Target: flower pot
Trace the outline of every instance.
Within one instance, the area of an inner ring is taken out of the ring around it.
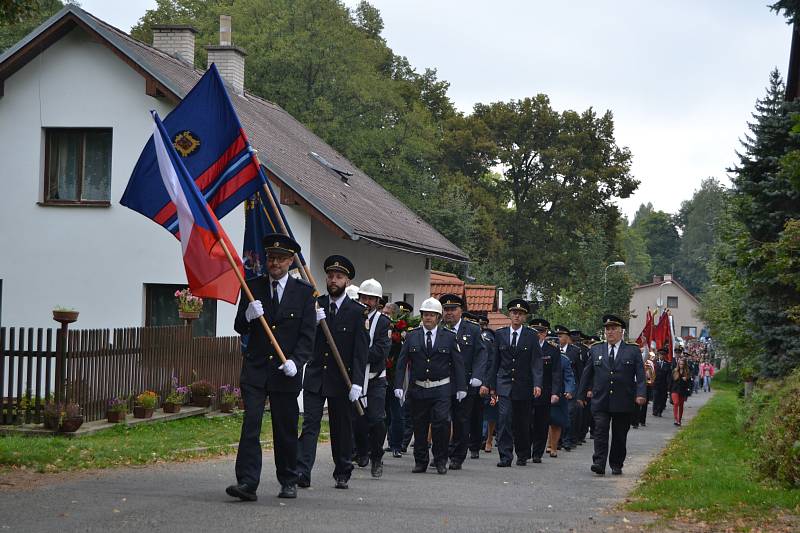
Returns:
[[[124,422],[127,414],[126,411],[107,411],[107,421],[110,423],[115,423]]]
[[[193,394],[191,405],[198,407],[210,407],[212,402],[213,396],[194,396]]]
[[[58,322],[65,323],[72,323],[76,321],[80,312],[76,311],[53,310],[53,319]]]
[[[220,406],[220,411],[224,413],[232,413],[234,410],[236,404],[232,402],[228,402],[226,403],[221,403]]]
[[[80,428],[83,423],[84,419],[82,415],[73,417],[65,418],[61,424],[60,431],[64,433],[72,433],[76,431]]]
[[[181,404],[179,403],[165,402],[162,407],[163,407],[163,411],[166,413],[179,413],[181,409]]]
[[[185,311],[179,310],[178,313],[179,314],[179,318],[184,319],[193,320],[198,319],[200,315],[200,311]]]
[[[134,418],[150,418],[153,416],[155,409],[153,408],[146,408],[142,406],[134,406]]]
[[[48,430],[54,430],[54,431],[59,429],[60,419],[59,415],[51,415],[45,414],[43,417],[44,428]]]

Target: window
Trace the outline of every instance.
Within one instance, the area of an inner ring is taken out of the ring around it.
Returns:
[[[178,310],[174,295],[176,291],[187,287],[186,285],[160,284],[145,284],[145,326],[157,326],[180,325],[185,322],[178,317]],[[212,299],[204,299],[202,311],[199,318],[193,322],[193,336],[216,336],[216,321],[217,301]]]
[[[682,326],[681,329],[681,337],[697,337],[697,327],[689,326]]]
[[[678,297],[676,296],[668,296],[667,299],[667,307],[673,309],[679,308],[678,307]]]
[[[88,205],[110,206],[111,159],[112,145],[112,130],[108,128],[75,129],[71,128],[46,128],[45,133],[45,172],[44,205]]]
[[[404,293],[403,297],[403,301],[404,301],[413,307],[414,307],[414,294],[412,293]]]

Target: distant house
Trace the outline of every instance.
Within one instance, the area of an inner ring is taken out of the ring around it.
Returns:
[[[152,132],[151,108],[165,117],[204,73],[194,65],[195,31],[189,26],[155,26],[153,46],[142,43],[75,6],[68,5],[0,56],[0,188],[0,319],[5,326],[53,326],[49,311],[58,304],[80,310],[79,328],[168,324],[178,321],[172,295],[175,289],[186,285],[178,242],[157,224],[118,204],[139,153]],[[466,254],[350,162],[277,105],[243,90],[245,53],[231,44],[229,30],[218,46],[208,46],[208,59],[219,67],[243,125],[279,195],[291,225],[318,282],[325,283],[321,263],[329,253],[349,255],[357,267],[356,283],[371,276],[381,282],[388,298],[422,301],[429,293],[430,258],[466,262]],[[210,301],[199,324],[205,334],[231,334],[235,307]],[[241,206],[221,221],[237,248],[243,242],[244,212]]]
[[[698,337],[706,327],[697,316],[699,301],[681,284],[669,274],[661,276],[654,276],[652,282],[634,287],[630,307],[631,316],[628,333],[629,339],[635,339],[641,332],[644,327],[647,309],[654,309],[659,306],[668,308],[673,317],[673,323],[676,335],[682,337]],[[662,302],[658,301],[660,296]]]
[[[454,274],[433,270],[430,275],[430,292],[432,296],[437,298],[448,293],[461,296],[465,301],[467,310],[479,313],[487,313],[490,329],[496,329],[510,324],[510,319],[501,312],[502,302],[502,290],[492,285],[467,284]]]

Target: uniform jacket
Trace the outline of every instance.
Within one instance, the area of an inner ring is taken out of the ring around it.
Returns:
[[[561,395],[564,395],[568,393],[574,398],[577,386],[575,375],[572,369],[569,358],[565,355],[561,355],[562,363],[562,380]]]
[[[365,324],[367,307],[345,296],[335,317],[328,316],[326,320],[352,383],[363,387],[365,370],[369,348],[369,339]],[[313,355],[306,368],[303,383],[303,389],[329,397],[347,396],[349,391],[342,377],[332,351],[328,344],[321,327],[318,327]],[[319,305],[329,316],[329,295],[318,298]]]
[[[533,398],[533,387],[542,387],[542,355],[539,348],[538,337],[533,329],[522,326],[516,349],[511,347],[511,327],[505,327],[498,329],[495,334],[496,357],[489,375],[488,387],[499,395],[509,397],[513,400],[525,400]]]
[[[654,387],[657,389],[661,389],[666,390],[671,379],[671,373],[673,368],[671,363],[665,360],[657,361],[654,361],[655,374]]]
[[[542,393],[538,398],[534,398],[533,403],[537,405],[550,405],[552,394],[560,396],[563,389],[562,378],[562,362],[560,349],[546,341],[540,347],[541,353],[541,357],[540,361],[542,377]],[[535,341],[539,348],[538,335]]]
[[[483,381],[483,386],[489,387],[490,375],[494,366],[494,362],[496,358],[496,349],[495,332],[488,328],[481,329],[481,335],[487,352],[486,373],[484,383]]]
[[[395,376],[395,389],[402,389],[406,368],[410,373],[408,392],[408,397],[412,399],[430,399],[446,397],[467,389],[463,362],[456,339],[455,332],[439,325],[437,329],[435,341],[429,354],[426,348],[424,329],[421,325],[408,332],[398,359],[397,372]],[[449,377],[451,383],[431,388],[426,388],[416,385],[415,381],[438,381]]]
[[[243,295],[240,300],[234,325],[235,330],[247,340],[240,378],[240,382],[260,386],[266,386],[267,390],[274,391],[299,393],[302,381],[302,367],[312,356],[314,346],[315,326],[315,317],[313,287],[307,283],[289,276],[286,283],[278,309],[273,309],[271,301],[271,291],[268,276],[261,276],[247,282],[250,289],[256,299],[260,300],[264,309],[264,315],[285,356],[294,362],[298,370],[298,374],[290,378],[277,368],[282,365],[259,320],[247,321],[245,315],[249,302]]]
[[[483,339],[480,326],[472,322],[462,319],[457,334],[457,340],[464,364],[465,378],[468,385],[467,390],[469,395],[477,395],[480,387],[473,387],[469,386],[470,379],[475,378],[481,381],[482,385],[486,383],[487,365],[488,358],[486,345]]]
[[[369,348],[367,361],[370,366],[370,374],[381,373],[386,369],[386,361],[392,344],[389,335],[389,331],[391,327],[391,320],[378,310],[373,316],[372,320],[378,320],[374,333],[372,344]],[[367,327],[372,324],[368,320]],[[368,337],[369,335],[369,326],[368,328]]]
[[[580,348],[572,343],[566,346],[564,354],[569,360],[573,375],[576,380],[579,380],[582,375],[584,366],[584,362]]]
[[[593,411],[602,412],[633,412],[635,405],[635,397],[646,397],[646,385],[641,354],[637,346],[622,342],[618,352],[615,356],[613,367],[609,361],[609,344],[605,342],[592,346],[590,350],[590,359],[581,379],[578,398],[585,401],[587,391],[592,390],[591,407]]]

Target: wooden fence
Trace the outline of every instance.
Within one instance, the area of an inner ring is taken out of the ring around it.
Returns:
[[[181,326],[150,327],[68,331],[62,357],[61,343],[53,350],[53,338],[61,335],[61,331],[24,329],[0,329],[0,424],[40,422],[43,404],[50,396],[57,397],[62,393],[65,399],[80,404],[86,421],[105,418],[107,402],[114,397],[127,397],[131,403],[133,396],[146,390],[153,390],[163,398],[171,391],[172,376],[176,376],[181,385],[187,385],[196,379],[207,379],[217,388],[225,384],[238,386],[241,358],[238,337],[193,337],[189,327]]]

